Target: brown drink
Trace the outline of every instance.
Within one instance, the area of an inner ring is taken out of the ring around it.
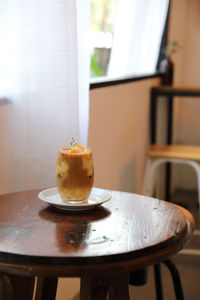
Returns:
[[[82,201],[88,198],[92,188],[94,179],[94,168],[93,163],[92,152],[88,148],[83,146],[80,144],[76,144],[75,147],[70,147],[59,149],[56,167],[56,184],[60,195],[63,201],[67,202],[72,201]]]

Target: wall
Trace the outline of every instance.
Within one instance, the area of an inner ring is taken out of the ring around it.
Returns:
[[[143,175],[146,149],[148,143],[149,129],[149,103],[150,87],[158,83],[159,79],[150,79],[148,80],[135,82],[127,84],[91,90],[90,97],[90,105],[91,109],[90,113],[89,142],[93,152],[95,165],[95,185],[104,188],[132,192],[136,193],[140,192]]]
[[[173,0],[170,15],[170,21],[169,40],[178,40],[182,46],[182,49],[172,57],[175,64],[175,85],[183,86],[196,86],[200,87],[200,64],[199,60],[200,46],[200,0]],[[174,143],[194,145],[200,145],[200,120],[199,116],[200,108],[200,98],[178,98],[175,100],[174,123]],[[176,188],[181,189],[192,189],[197,188],[196,176],[193,170],[188,166],[181,165],[174,168],[174,172],[173,181]]]

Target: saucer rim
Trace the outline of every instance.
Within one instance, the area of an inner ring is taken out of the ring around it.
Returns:
[[[59,195],[57,188],[58,187],[51,187],[53,188],[49,188],[42,191],[38,194],[38,198],[43,201],[57,208],[57,209],[65,211],[70,210],[87,210],[105,203],[106,202],[110,200],[111,200],[112,196],[111,191],[105,189],[93,187],[90,194],[91,196],[92,194],[100,198],[100,201],[94,202],[95,203],[90,203],[86,202],[90,197],[90,196],[82,202],[76,203],[68,203],[63,201],[63,203],[61,204],[49,201],[47,196],[44,196],[44,193],[47,192],[53,191],[54,193]],[[106,194],[103,198],[104,199],[101,199],[102,195],[99,195],[99,193],[103,193],[102,192]]]

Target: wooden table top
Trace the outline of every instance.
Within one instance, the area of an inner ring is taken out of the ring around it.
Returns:
[[[157,199],[123,192],[112,191],[112,199],[101,206],[92,210],[79,212],[60,212],[38,199],[38,191],[21,192],[0,196],[0,270],[15,273],[38,275],[80,276],[88,272],[104,272],[109,267],[114,272],[121,269],[128,271],[156,263],[169,257],[184,248],[190,239],[194,225],[193,217],[188,211],[180,207]]]

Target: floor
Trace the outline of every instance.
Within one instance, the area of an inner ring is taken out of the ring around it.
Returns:
[[[181,252],[175,256],[172,260],[176,265],[181,277],[185,300],[200,300],[200,220],[198,208],[198,202],[197,193],[193,191],[188,191],[184,192],[178,191],[171,197],[171,201],[180,205],[188,209],[193,215],[195,219],[195,231],[191,241],[187,247]],[[147,300],[156,299],[155,294],[154,276],[152,267],[150,266],[148,276],[148,281],[146,285],[141,287],[137,287],[131,288],[130,293],[131,299],[137,300]],[[163,264],[162,266],[162,275],[163,287],[164,299],[169,300],[177,299],[175,297],[172,280],[168,270]]]

